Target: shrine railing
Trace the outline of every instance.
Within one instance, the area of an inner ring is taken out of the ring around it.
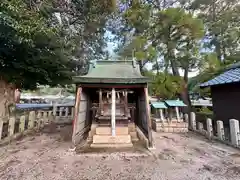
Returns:
[[[9,117],[0,117],[0,145],[3,140],[8,140],[13,139],[19,136],[32,130],[38,130],[42,128],[47,124],[56,123],[54,124],[60,125],[67,124],[71,124],[73,119],[74,113],[74,106],[71,104],[46,105],[40,104],[36,105],[32,104],[31,106],[24,104],[17,104],[14,113],[11,113]]]

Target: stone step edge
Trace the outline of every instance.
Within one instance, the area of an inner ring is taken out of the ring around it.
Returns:
[[[122,144],[116,143],[117,144],[111,143],[93,143],[89,146],[92,148],[118,148],[129,147],[133,147],[133,144],[131,143],[120,143]]]

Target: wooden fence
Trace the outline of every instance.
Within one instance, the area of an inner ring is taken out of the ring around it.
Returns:
[[[46,124],[53,123],[61,125],[62,124],[68,124],[72,123],[74,112],[74,107],[72,106],[57,105],[50,109],[30,109],[26,110],[13,114],[9,117],[0,117],[0,142],[4,140],[5,139],[13,139],[18,136],[28,131],[30,131],[34,129],[39,129],[43,128]]]

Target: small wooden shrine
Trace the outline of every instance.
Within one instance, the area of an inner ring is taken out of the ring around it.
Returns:
[[[152,119],[152,125],[154,130],[158,132],[171,132],[169,133],[175,132],[179,133],[188,132],[188,122],[185,122],[183,116],[183,114],[180,109],[186,106],[182,101],[178,100],[166,100],[164,101],[159,101],[151,102],[152,112],[153,112]]]
[[[91,147],[114,147],[119,146],[121,147],[132,146],[132,142],[138,138],[137,133],[140,133],[144,135],[148,141],[148,146],[152,145],[151,125],[147,86],[148,78],[142,76],[140,72],[138,64],[134,61],[97,61],[90,64],[89,70],[87,74],[83,76],[78,76],[73,79],[77,85],[77,91],[75,113],[75,118],[73,124],[73,142],[77,145],[83,137],[84,133],[88,132],[88,140],[92,142]]]

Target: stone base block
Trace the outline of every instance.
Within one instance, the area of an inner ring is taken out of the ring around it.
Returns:
[[[114,136],[104,135],[94,135],[93,138],[93,144],[126,144],[131,143],[131,136],[129,135],[118,135]]]
[[[128,127],[129,132],[133,132],[136,131],[136,127],[135,123],[130,123],[129,122]]]
[[[111,127],[97,127],[96,130],[96,135],[109,135],[109,137],[112,133],[112,131]],[[127,135],[129,134],[128,127],[116,127],[116,135]]]
[[[183,133],[188,132],[188,123],[184,122],[159,122],[153,121],[153,129],[157,132],[165,132],[174,133],[172,132],[179,133]]]
[[[136,132],[139,139],[144,142],[146,148],[149,148],[149,141],[147,137],[145,135],[138,126],[137,128],[136,126]]]
[[[106,144],[94,144],[94,143],[89,146],[92,148],[129,148],[133,147],[133,144],[131,143],[117,144],[108,144],[110,143]]]
[[[135,132],[130,132],[131,140],[134,142],[139,140],[137,134],[136,130]]]

